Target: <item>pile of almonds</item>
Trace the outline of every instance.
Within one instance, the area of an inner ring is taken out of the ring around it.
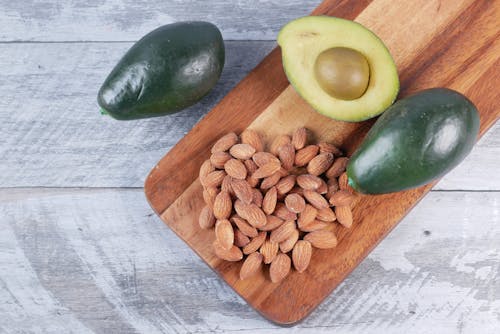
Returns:
[[[308,144],[308,130],[300,127],[291,136],[281,135],[274,139],[267,152],[260,136],[256,131],[247,129],[239,137],[234,133],[229,133],[218,140],[211,149],[211,157],[201,165],[199,176],[203,189],[203,197],[206,204],[199,215],[199,223],[202,228],[209,229],[215,226],[215,239],[213,246],[216,256],[227,261],[239,261],[246,257],[240,270],[240,279],[246,279],[260,270],[262,263],[270,264],[269,273],[272,282],[278,282],[287,276],[293,266],[299,272],[305,271],[309,264],[313,247],[324,249],[336,247],[337,240],[333,230],[335,221],[348,228],[352,223],[351,205],[355,197],[352,189],[348,185],[345,170],[348,160],[337,147],[328,143]]]

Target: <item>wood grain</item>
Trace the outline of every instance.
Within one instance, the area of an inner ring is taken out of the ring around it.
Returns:
[[[271,324],[257,314],[221,280],[171,231],[158,220],[145,201],[142,190],[54,189],[0,189],[0,313],[0,333],[116,333],[289,333],[290,329]],[[412,334],[425,332],[448,333],[494,333],[500,323],[497,316],[500,309],[499,293],[500,233],[498,192],[434,192],[426,196],[397,227],[309,317],[294,327],[294,333],[367,333],[402,332]]]
[[[154,168],[146,181],[145,192],[152,207],[173,230],[183,239],[251,305],[269,319],[282,324],[289,324],[299,321],[312,311],[368,254],[430,189],[433,184],[405,192],[380,196],[362,196],[354,211],[355,224],[350,230],[340,229],[338,233],[339,245],[335,250],[315,252],[306,275],[293,273],[281,284],[271,284],[262,274],[250,282],[238,281],[239,264],[223,262],[215,258],[210,246],[211,234],[200,230],[196,219],[202,205],[201,188],[196,178],[196,170],[209,153],[208,147],[223,133],[230,131],[241,132],[246,126],[261,131],[268,140],[279,133],[289,133],[302,124],[314,131],[317,138],[335,143],[351,154],[373,122],[355,124],[331,121],[316,113],[289,87],[283,87],[282,73],[269,71],[281,66],[275,50],[230,93],[182,140]],[[474,36],[475,29],[465,30],[465,24],[473,22],[484,38],[474,38],[468,45],[471,50],[482,50],[473,61],[482,64],[466,81],[461,65],[450,60],[442,71],[434,74],[432,80],[434,85],[451,87],[465,94],[478,106],[481,114],[481,135],[499,118],[499,113],[493,106],[499,95],[495,88],[499,82],[498,43],[494,43],[497,30],[491,28],[491,15],[494,20],[500,8],[498,2],[486,15],[482,15],[483,6],[467,1],[413,2],[396,10],[390,1],[381,0],[373,2],[357,15],[356,20],[372,29],[384,40],[391,51],[402,77],[415,66],[425,63],[429,69],[437,59],[447,59],[447,51],[453,52],[452,42],[447,42],[451,47],[441,51],[438,58],[429,46],[441,42],[439,33],[451,25],[462,25],[462,35]],[[418,79],[403,81],[401,97],[415,90],[419,83]],[[465,13],[472,17],[471,22],[459,18]],[[405,43],[410,32],[412,36],[412,43]],[[234,114],[235,105],[241,112]],[[336,14],[334,9],[329,14]]]
[[[178,21],[191,20],[211,21],[218,26],[226,40],[274,40],[279,29],[291,18],[305,15],[313,8],[319,4],[320,0],[292,0],[284,2],[278,2],[271,0],[260,0],[256,6],[255,1],[249,0],[230,1],[218,0],[205,1],[201,0],[180,1],[144,0],[133,1],[109,0],[96,0],[63,2],[55,0],[42,0],[35,3],[0,1],[0,20],[2,27],[0,34],[0,41],[135,41],[150,31],[162,25]]]

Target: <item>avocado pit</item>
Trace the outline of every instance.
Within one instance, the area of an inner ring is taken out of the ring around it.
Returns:
[[[323,90],[331,96],[338,99],[345,100],[354,100],[359,98],[366,92],[370,78],[370,68],[367,60],[364,55],[354,49],[343,47],[333,47],[322,52],[317,56],[314,66],[314,74],[317,81]]]

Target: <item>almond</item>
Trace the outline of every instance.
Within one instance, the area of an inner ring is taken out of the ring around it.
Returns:
[[[254,130],[250,129],[246,129],[246,130],[242,132],[240,136],[241,138],[241,142],[247,144],[251,145],[255,150],[257,152],[263,151],[264,149],[264,145],[262,139],[258,133]]]
[[[304,190],[304,196],[307,201],[317,209],[321,209],[329,207],[329,205],[326,199],[320,194],[311,190]]]
[[[327,184],[328,190],[325,196],[326,196],[327,199],[330,199],[333,194],[337,192],[339,189],[338,180],[335,178],[331,178],[333,179],[329,179]]]
[[[215,217],[213,213],[211,208],[209,206],[205,206],[201,211],[199,217],[199,224],[201,228],[205,229],[209,229],[213,227],[215,223]]]
[[[329,201],[331,205],[336,206],[350,206],[354,200],[355,196],[347,191],[345,190],[341,190],[336,192],[331,196]]]
[[[237,198],[246,204],[250,204],[253,200],[254,194],[253,190],[254,190],[248,183],[246,180],[231,179],[231,183],[230,185],[232,190]]]
[[[230,217],[232,209],[232,202],[229,193],[226,191],[221,191],[215,198],[213,210],[214,216],[218,219],[226,219]]]
[[[218,189],[214,187],[209,187],[211,188],[205,188],[203,191],[203,198],[206,204],[212,209],[215,201],[215,197],[216,197],[218,193]]]
[[[304,148],[307,142],[307,129],[303,127],[302,127],[300,128],[299,128],[293,133],[292,138],[292,143],[295,149],[298,150]]]
[[[280,197],[286,194],[294,187],[296,180],[296,176],[294,175],[290,175],[281,179],[276,185],[277,192],[279,197]]]
[[[252,189],[252,191],[253,196],[252,198],[252,202],[260,208],[262,207],[263,197],[263,196],[260,190],[256,188]]]
[[[282,178],[290,175],[289,171],[285,169],[282,166],[278,172]]]
[[[275,138],[271,144],[270,147],[269,151],[274,155],[277,156],[278,154],[278,149],[283,145],[291,143],[291,139],[290,138],[288,135],[280,135]]]
[[[354,189],[349,186],[348,181],[348,177],[346,172],[345,172],[341,174],[338,179],[339,187],[340,190],[345,190],[351,193],[354,193]]]
[[[205,178],[207,175],[215,170],[215,167],[211,164],[210,160],[205,160],[200,167],[199,176],[200,181],[203,185],[203,183],[201,180]]]
[[[333,162],[334,158],[333,154],[329,153],[321,153],[315,157],[308,163],[307,168],[308,173],[316,176],[322,174],[329,169]]]
[[[244,164],[240,160],[234,159],[229,159],[224,165],[224,170],[225,170],[227,174],[236,179],[244,180],[247,176],[247,170]]]
[[[345,227],[349,228],[352,226],[353,220],[351,208],[348,206],[336,206],[335,209],[335,213],[337,217],[338,222],[341,224]]]
[[[258,186],[260,181],[260,179],[255,178],[250,175],[248,176],[247,176],[246,180],[252,188],[254,188]]]
[[[292,169],[294,164],[295,158],[295,150],[292,144],[291,143],[287,143],[279,148],[278,151],[278,156],[281,162],[284,169],[288,170]]]
[[[237,159],[244,160],[250,159],[255,152],[256,150],[252,145],[246,144],[242,143],[244,144],[237,144],[231,147],[229,151],[230,155]]]
[[[324,208],[320,210],[318,210],[317,214],[316,219],[327,222],[332,222],[336,220],[336,216],[332,209],[328,207],[329,208]]]
[[[260,186],[261,189],[264,190],[268,189],[276,185],[279,181],[281,177],[280,173],[278,172],[276,172],[270,176],[263,179]]]
[[[301,240],[296,242],[292,252],[292,256],[293,264],[296,270],[300,273],[304,272],[307,268],[310,262],[312,254],[312,246],[310,242],[303,240]]]
[[[302,229],[302,227],[313,222],[316,218],[318,211],[316,208],[308,204],[307,203],[304,209],[300,214],[297,222],[298,224],[299,229]]]
[[[264,263],[267,264],[271,263],[275,258],[278,252],[279,247],[279,243],[271,242],[268,238],[262,245],[260,248],[260,253],[262,254],[264,259]]]
[[[271,242],[279,243],[290,237],[294,230],[296,230],[296,226],[295,221],[287,221],[271,232],[270,237]]]
[[[223,191],[227,191],[230,195],[234,195],[234,192],[232,188],[232,184],[233,180],[237,180],[230,177],[232,176],[226,175],[223,180],[222,184],[221,185],[221,190]]]
[[[279,244],[279,245],[281,252],[286,253],[292,250],[296,242],[298,241],[299,237],[299,230],[296,229],[289,237],[280,243]]]
[[[246,220],[249,224],[257,228],[264,226],[266,223],[266,217],[263,211],[257,205],[253,203],[249,204],[245,204],[237,199],[234,206],[235,210],[239,216]]]
[[[232,218],[231,216],[231,222],[233,222],[241,232],[242,233],[247,236],[251,238],[257,237],[258,233],[258,232],[256,228],[252,226],[242,218],[237,216],[233,216]]]
[[[316,192],[320,193],[318,194],[326,195],[328,191],[328,187],[326,182],[322,179],[321,180],[321,184],[319,188],[315,190],[317,191]]]
[[[327,178],[331,179],[332,178],[337,178],[344,172],[345,172],[349,159],[346,157],[340,157],[336,159],[335,160],[332,165],[328,170],[326,173]]]
[[[301,167],[307,165],[317,154],[319,150],[318,146],[316,145],[309,145],[297,151],[295,155],[295,165],[299,167]]]
[[[265,226],[258,228],[262,231],[271,231],[275,229],[285,222],[281,219],[273,215],[268,215],[266,216],[267,220],[266,225],[263,225]]]
[[[215,232],[216,238],[220,244],[224,249],[228,250],[233,246],[234,240],[234,232],[231,223],[226,219],[217,220],[217,221],[215,225]]]
[[[322,230],[330,226],[330,224],[326,222],[318,220],[314,220],[311,222],[300,226],[300,231],[307,232],[314,232],[312,231]]]
[[[257,169],[251,176],[258,179],[267,177],[279,171],[281,167],[281,165],[279,161],[278,162],[274,161],[270,161]]]
[[[284,203],[280,202],[276,205],[275,211],[274,209],[273,215],[283,220],[288,221],[292,221],[297,219],[297,214],[292,212],[288,209]]]
[[[228,261],[234,262],[239,261],[243,258],[243,254],[241,250],[236,246],[233,245],[229,250],[227,250],[223,247],[222,246],[217,239],[213,242],[213,247],[215,255],[219,258]]]
[[[294,186],[289,192],[290,193],[296,193],[302,196],[303,196],[303,191],[304,189],[298,186]]]
[[[264,242],[266,240],[267,232],[259,232],[259,233],[256,237],[252,238],[250,242],[245,246],[243,248],[243,253],[246,255],[250,254],[257,251],[261,246]]]
[[[315,190],[319,188],[322,184],[323,180],[317,176],[309,174],[305,174],[297,176],[297,183],[301,188],[309,190]]]
[[[224,168],[224,164],[229,160],[231,159],[231,155],[229,153],[221,151],[211,154],[210,161],[213,166],[220,169]]]
[[[282,281],[288,274],[291,268],[291,261],[289,257],[285,254],[281,253],[276,256],[276,257],[272,263],[271,263],[269,271],[271,282],[276,283]]]
[[[244,163],[245,167],[247,168],[248,174],[253,174],[258,168],[254,161],[249,159],[250,160],[245,160]]]
[[[268,152],[256,152],[252,157],[253,162],[257,165],[255,166],[261,167],[266,164],[271,162],[280,163],[280,161],[277,157],[272,154]]]
[[[306,234],[303,239],[310,242],[312,246],[318,248],[323,249],[334,248],[337,244],[337,240],[335,234],[331,231],[322,229],[324,230],[315,231]]]
[[[303,211],[305,208],[306,203],[304,199],[301,195],[297,194],[290,194],[286,196],[285,200],[285,204],[287,208],[291,211],[295,213],[299,213]]]
[[[241,267],[239,276],[241,280],[244,280],[253,276],[259,271],[262,265],[263,257],[260,253],[256,252],[249,254],[248,256],[243,263]]]
[[[262,208],[264,212],[268,215],[270,215],[274,212],[277,202],[277,192],[276,187],[271,187],[266,193],[263,199],[262,204]]]
[[[342,155],[342,151],[334,145],[329,143],[323,142],[318,144],[320,153],[331,153],[335,156],[340,156]]]
[[[225,151],[229,150],[232,146],[238,143],[238,136],[233,132],[231,132],[222,137],[213,145],[211,149],[211,153],[213,153],[221,151]]]
[[[241,248],[247,245],[250,241],[249,237],[244,234],[240,230],[236,228],[234,231],[234,243],[236,246]]]
[[[202,184],[205,188],[215,187],[219,187],[221,185],[224,178],[227,175],[225,171],[221,170],[217,170],[212,172],[211,172],[205,177],[201,180]]]

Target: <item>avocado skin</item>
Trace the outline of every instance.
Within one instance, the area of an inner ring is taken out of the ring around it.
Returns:
[[[225,55],[224,43],[220,32],[216,26],[209,22],[179,22],[160,27],[147,34],[132,46],[113,69],[104,82],[98,93],[98,103],[103,110],[114,118],[120,120],[130,120],[172,114],[194,104],[210,91],[219,79],[224,65]]]
[[[371,194],[389,193],[417,187],[425,184],[442,176],[459,164],[470,152],[476,140],[479,129],[479,115],[473,103],[460,93],[446,88],[431,88],[398,101],[386,110],[369,131],[363,142],[350,159],[347,169],[350,185],[359,192]]]

